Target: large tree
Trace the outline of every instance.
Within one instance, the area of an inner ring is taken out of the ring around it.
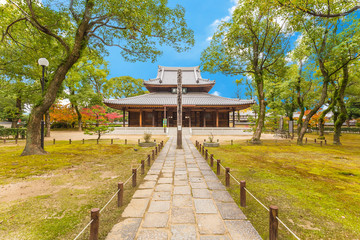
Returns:
[[[173,47],[178,51],[185,50],[194,43],[193,32],[188,29],[184,17],[184,9],[179,6],[168,8],[166,0],[135,0],[131,1],[121,0],[94,1],[90,0],[78,1],[74,0],[66,1],[54,1],[8,0],[9,5],[17,9],[17,14],[12,15],[10,21],[6,22],[7,26],[4,35],[5,41],[15,41],[19,36],[13,35],[11,29],[19,24],[25,24],[24,31],[31,31],[36,35],[45,37],[56,41],[63,53],[56,56],[60,63],[53,63],[54,70],[49,77],[49,81],[40,101],[33,107],[30,115],[27,133],[26,145],[22,155],[43,154],[47,153],[40,146],[40,122],[42,117],[54,102],[67,73],[88,48],[104,51],[106,46],[116,46],[120,48],[122,57],[129,61],[154,61],[161,52],[158,48],[165,44]],[[53,52],[45,52],[44,57],[52,56]]]
[[[298,27],[297,30],[302,31],[304,44],[308,47],[310,56],[316,65],[314,70],[322,80],[319,86],[321,92],[316,102],[306,116],[304,123],[299,132],[297,142],[301,145],[310,120],[319,110],[325,103],[329,102],[331,107],[331,100],[329,100],[329,87],[332,83],[335,89],[333,99],[337,102],[340,98],[341,109],[345,110],[343,103],[344,96],[341,92],[346,90],[347,80],[336,81],[336,76],[345,70],[342,76],[346,78],[346,71],[348,65],[358,57],[357,50],[359,42],[358,24],[357,21],[353,21],[349,18],[335,19],[323,19],[314,17],[310,17],[304,14],[299,15],[295,15],[293,24]],[[341,114],[339,121],[343,119]]]
[[[265,78],[272,76],[278,76],[282,74],[285,63],[284,59],[285,55],[288,50],[288,44],[290,37],[287,30],[287,18],[286,14],[280,11],[278,7],[266,4],[262,1],[252,1],[242,1],[235,10],[230,21],[222,23],[212,38],[210,45],[202,54],[201,60],[203,69],[210,72],[216,72],[220,71],[229,75],[244,75],[250,77],[254,83],[259,108],[259,112],[254,133],[252,139],[253,144],[260,143],[261,134],[264,124],[267,103],[265,93]]]

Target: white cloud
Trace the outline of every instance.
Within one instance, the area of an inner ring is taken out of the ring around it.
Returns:
[[[217,91],[215,91],[211,94],[217,96],[221,96],[221,93]]]
[[[64,106],[65,105],[71,104],[70,103],[69,99],[65,98],[67,99],[63,99],[59,100],[59,104]]]
[[[230,1],[233,5],[228,10],[228,15],[222,18],[214,20],[210,25],[211,30],[211,34],[213,34],[216,30],[217,28],[221,23],[222,22],[226,21],[225,22],[230,20],[232,15],[238,4],[238,0],[230,0]],[[211,39],[211,37],[209,37],[208,36],[207,41],[210,41]]]
[[[206,41],[210,42],[212,39],[212,37],[211,36],[207,38]]]

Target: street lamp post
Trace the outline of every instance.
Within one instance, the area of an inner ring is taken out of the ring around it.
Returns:
[[[38,63],[41,67],[42,65],[42,77],[40,83],[41,81],[42,96],[44,93],[44,88],[45,82],[44,78],[45,72],[45,67],[49,66],[49,63],[47,59],[45,58],[40,58],[38,61]],[[44,128],[45,124],[44,120],[44,116],[43,115],[41,122],[41,147],[44,151]]]

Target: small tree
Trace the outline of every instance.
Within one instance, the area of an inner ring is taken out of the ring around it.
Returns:
[[[109,126],[106,117],[105,109],[102,107],[98,105],[97,105],[90,108],[84,108],[83,110],[83,114],[87,115],[89,117],[86,121],[87,125],[84,133],[90,135],[95,135],[95,133],[98,137],[98,141],[101,137],[101,136],[114,130],[114,128]]]

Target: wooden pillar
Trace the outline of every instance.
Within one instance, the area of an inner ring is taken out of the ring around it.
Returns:
[[[195,110],[195,127],[197,127],[197,112]]]
[[[189,119],[188,117],[189,121],[189,128],[191,128],[191,110],[189,110]]]
[[[125,108],[123,108],[123,127],[125,127]]]
[[[205,108],[203,111],[203,127],[206,127],[206,123],[205,112]]]
[[[155,110],[153,110],[152,113],[152,127],[155,127]]]
[[[217,109],[216,114],[216,127],[219,127],[219,113]]]
[[[142,127],[142,110],[140,110],[139,119],[139,126]]]
[[[235,116],[235,109],[233,109],[232,113],[233,111],[233,127],[235,127],[235,119],[236,121]]]

